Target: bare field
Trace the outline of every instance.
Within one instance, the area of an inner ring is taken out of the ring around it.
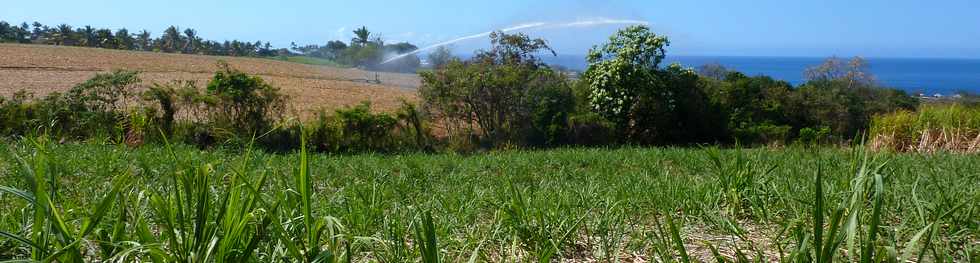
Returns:
[[[217,69],[217,62],[222,59],[236,69],[260,76],[273,85],[280,88],[290,97],[292,109],[302,117],[318,109],[332,110],[370,100],[378,111],[389,111],[395,109],[402,99],[416,101],[415,89],[419,84],[418,76],[412,74],[378,73],[383,84],[370,84],[364,80],[375,78],[375,73],[363,70],[307,65],[267,59],[157,53],[56,46],[0,44],[0,96],[8,96],[19,90],[26,90],[39,96],[58,91],[65,91],[98,73],[119,69],[139,70],[145,84],[169,82],[175,80],[196,80],[202,87]]]

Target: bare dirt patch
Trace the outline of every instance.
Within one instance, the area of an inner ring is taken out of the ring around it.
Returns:
[[[290,96],[292,109],[303,117],[319,109],[331,110],[370,100],[378,111],[390,111],[398,107],[401,100],[417,101],[415,90],[420,82],[418,76],[412,74],[378,73],[354,69],[307,65],[267,59],[157,53],[56,46],[34,45],[0,44],[0,96],[8,96],[19,90],[25,90],[39,96],[54,92],[62,92],[100,72],[106,72],[116,69],[139,70],[144,83],[164,83],[176,80],[196,80],[202,87],[215,71],[219,60],[225,61],[236,69],[260,76]],[[365,80],[373,80],[377,77],[381,80],[381,84],[369,83]]]

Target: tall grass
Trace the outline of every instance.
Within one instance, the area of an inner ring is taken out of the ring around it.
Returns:
[[[762,149],[566,149],[532,152],[495,152],[479,155],[374,155],[340,156],[308,154],[304,148],[294,154],[278,155],[249,151],[201,151],[182,145],[134,148],[97,145],[55,145],[40,139],[10,143],[0,158],[0,260],[79,262],[101,261],[132,262],[505,262],[603,261],[720,262],[749,261],[816,262],[847,261],[873,262],[938,261],[974,262],[979,251],[980,156],[941,153],[929,156],[817,148],[772,150]]]
[[[980,151],[980,107],[957,104],[928,104],[921,106],[917,112],[902,111],[875,117],[872,123],[871,132],[874,141],[872,146],[876,148],[903,151],[933,152],[942,150],[951,151],[976,152]]]

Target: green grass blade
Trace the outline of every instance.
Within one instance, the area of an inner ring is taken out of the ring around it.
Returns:
[[[674,222],[673,218],[670,214],[666,214],[666,218],[668,225],[671,239],[674,244],[675,248],[679,254],[681,258],[681,262],[685,263],[690,262],[690,260],[685,247],[684,242],[680,235],[678,226]]]
[[[15,196],[19,197],[32,204],[33,205],[37,205],[37,202],[35,197],[30,193],[29,192],[10,187],[4,186],[0,186],[0,192],[5,192]]]
[[[0,231],[0,237],[2,237],[13,240],[38,250],[44,250],[46,249],[40,246],[41,245],[36,244],[28,239],[5,231]]]
[[[816,258],[816,262],[825,262],[822,252],[823,245],[824,211],[823,205],[824,199],[823,185],[821,168],[817,168],[816,177],[814,185],[816,194],[815,198],[813,216],[814,223],[813,227],[814,237],[814,250]]]

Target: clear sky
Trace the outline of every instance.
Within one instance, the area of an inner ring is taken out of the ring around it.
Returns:
[[[169,25],[195,28],[204,38],[216,40],[234,39],[271,41],[275,46],[286,47],[291,43],[323,43],[332,39],[349,40],[352,28],[363,25],[390,41],[407,41],[420,45],[435,43],[456,37],[529,22],[569,22],[598,17],[649,21],[656,32],[668,35],[672,41],[668,54],[693,55],[767,56],[805,56],[934,57],[980,58],[980,1],[976,0],[697,0],[533,0],[427,0],[405,1],[379,0],[301,0],[283,1],[231,0],[180,0],[158,1],[108,0],[40,0],[28,1],[2,0],[0,19],[10,22],[37,21],[50,25],[62,23],[114,28],[125,27],[131,30],[148,29],[156,35]],[[531,35],[548,39],[560,54],[584,54],[592,45],[602,43],[618,26],[600,27],[528,31]],[[475,40],[455,46],[459,53],[486,46],[486,40]]]

